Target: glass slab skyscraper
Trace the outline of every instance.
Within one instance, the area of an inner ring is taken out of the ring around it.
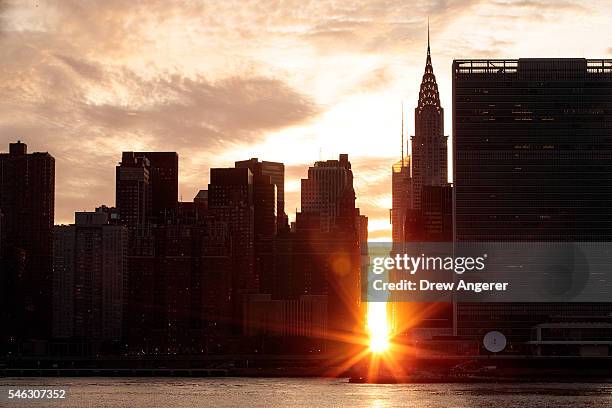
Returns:
[[[612,241],[612,60],[569,58],[547,59],[530,58],[514,60],[454,60],[453,67],[454,238],[458,242],[538,241],[543,242],[593,242]],[[530,328],[556,315],[603,315],[612,312],[612,303],[518,303],[482,304],[458,303],[457,308],[457,335],[480,336],[490,330],[500,330],[512,341],[528,341]]]

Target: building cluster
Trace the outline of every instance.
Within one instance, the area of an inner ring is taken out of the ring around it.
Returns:
[[[2,343],[9,353],[45,352],[60,355],[119,353],[131,355],[179,354],[276,353],[324,353],[343,343],[334,339],[356,333],[361,326],[360,285],[362,254],[367,254],[367,218],[356,209],[351,166],[347,156],[315,163],[302,183],[302,208],[291,227],[284,209],[284,164],[253,159],[236,162],[233,168],[211,168],[208,189],[199,191],[191,202],[178,201],[178,155],[174,152],[124,152],[116,169],[115,206],[100,205],[95,211],[75,213],[75,224],[54,226],[54,158],[47,153],[28,154],[25,143],[11,143],[9,153],[0,155],[1,260],[2,272]]]
[[[443,132],[443,114],[428,45],[426,64],[415,114],[415,135],[411,138],[412,155],[405,158],[402,128],[402,157],[392,168],[392,205],[391,218],[394,252],[401,252],[405,243],[436,242],[612,242],[612,183],[612,61],[580,58],[525,58],[510,60],[456,60],[453,64],[453,185],[447,183],[447,142]],[[443,339],[441,351],[450,345],[448,339],[474,341],[478,350],[486,333],[499,330],[509,342],[504,352],[511,353],[549,355],[612,355],[612,302],[574,302],[569,298],[554,302],[465,302],[420,304],[413,302],[393,303],[390,309],[396,334],[432,344]],[[554,342],[548,341],[542,333],[553,332]],[[559,282],[563,282],[568,271],[559,270]]]
[[[425,68],[420,87],[418,103],[415,109],[415,134],[411,138],[411,154],[404,155],[404,151],[410,151],[404,144],[404,127],[402,110],[402,138],[401,159],[392,166],[392,207],[390,217],[392,229],[393,253],[405,253],[405,243],[432,242],[451,242],[453,238],[453,216],[452,185],[448,181],[448,138],[444,133],[444,111],[441,105],[438,87],[433,69],[429,40],[428,38]],[[397,302],[392,304],[392,324],[394,331],[400,335],[406,335],[424,328],[438,330],[438,333],[447,333],[452,327],[452,309],[450,304],[420,305],[410,302]]]
[[[178,201],[178,155],[173,152],[124,152],[116,169],[116,205],[103,205],[90,212],[76,212],[74,224],[54,226],[54,158],[47,153],[28,153],[25,143],[16,142],[0,158],[0,340],[4,351],[22,353],[47,351],[61,355],[112,352],[140,354],[227,353],[320,353],[334,350],[363,327],[360,272],[368,267],[367,220],[356,207],[351,163],[344,153],[337,160],[317,161],[301,182],[301,209],[290,226],[285,210],[283,164],[253,159],[235,162],[234,167],[210,169],[210,184],[189,202]],[[392,166],[392,252],[401,253],[405,243],[436,242],[612,242],[612,60],[571,59],[457,60],[453,62],[453,184],[448,183],[447,138],[444,134],[444,116],[428,43],[426,62],[415,113],[415,131],[409,150],[402,135],[402,159]],[[391,303],[389,310],[394,334],[425,340],[434,354],[454,349],[481,352],[480,341],[489,331],[500,331],[509,340],[505,352],[527,354],[532,346],[537,354],[612,355],[612,302],[575,302],[567,299],[557,302],[487,302]]]

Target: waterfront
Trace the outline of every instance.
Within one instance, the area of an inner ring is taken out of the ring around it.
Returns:
[[[4,394],[0,399],[0,406],[29,407],[53,406],[70,407],[100,407],[117,408],[122,407],[145,408],[173,406],[177,408],[250,406],[255,407],[374,407],[396,407],[401,406],[422,408],[437,407],[487,407],[494,406],[515,407],[593,407],[608,406],[612,404],[612,383],[581,383],[483,384],[349,384],[346,379],[260,378],[46,378],[0,378],[0,388],[5,394],[7,388],[66,387],[67,399],[57,402],[30,403],[22,401],[8,403]]]

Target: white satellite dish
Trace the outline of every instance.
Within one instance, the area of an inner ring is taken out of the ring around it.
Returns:
[[[492,331],[487,333],[484,337],[483,342],[485,349],[491,352],[496,353],[501,352],[506,347],[507,343],[506,337],[502,333],[498,331]]]

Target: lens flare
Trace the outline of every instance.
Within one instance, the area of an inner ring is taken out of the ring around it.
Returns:
[[[387,313],[387,302],[373,302],[368,303],[367,324],[368,332],[370,337],[369,342],[369,347],[372,352],[377,353],[385,352],[389,347],[389,335],[390,337]]]

